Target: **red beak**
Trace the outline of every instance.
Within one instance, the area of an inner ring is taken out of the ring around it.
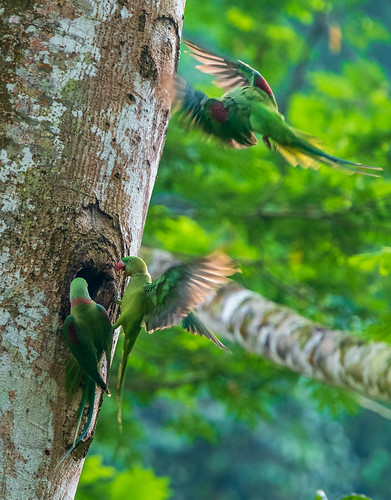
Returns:
[[[115,270],[117,272],[123,269],[125,266],[124,262],[121,260],[119,261],[118,261],[116,265]]]

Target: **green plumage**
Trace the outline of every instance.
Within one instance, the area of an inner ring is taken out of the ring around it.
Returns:
[[[110,360],[112,343],[112,327],[106,311],[101,305],[94,302],[89,295],[86,281],[82,278],[77,278],[72,281],[70,288],[71,311],[65,320],[63,328],[63,337],[73,354],[84,370],[104,391],[108,393],[107,385],[102,379],[97,366],[104,351],[108,365],[110,364]]]
[[[109,395],[109,391],[98,370],[98,364],[104,351],[106,353],[107,367],[107,373],[110,367],[113,330],[106,311],[101,305],[95,303],[89,295],[87,282],[82,278],[76,278],[71,282],[70,289],[71,310],[64,322],[62,333],[64,339],[75,357],[67,364],[66,377],[66,384],[68,399],[72,398],[81,384],[83,389],[81,401],[79,407],[79,416],[72,446],[63,457],[60,463],[75,449],[77,445],[86,435],[92,419],[95,395],[95,384],[97,384]],[[79,430],[84,408],[87,404],[90,408],[87,422],[79,437],[77,437]]]
[[[72,445],[63,456],[56,467],[57,467],[75,450],[77,446],[84,438],[86,436],[92,420],[94,407],[95,395],[95,383],[84,371],[75,359],[72,359],[67,366],[67,375],[66,379],[69,385],[67,385],[67,391],[68,399],[73,395],[80,386],[82,387],[82,396],[79,404],[78,413],[78,417]],[[79,436],[78,436],[85,406],[89,406],[87,422]]]
[[[210,293],[229,281],[227,277],[238,271],[232,260],[222,254],[216,253],[207,257],[196,260],[190,263],[173,266],[158,278],[152,281],[145,263],[140,257],[124,257],[116,266],[117,271],[123,269],[130,279],[120,304],[121,313],[113,328],[121,326],[125,336],[124,347],[119,372],[117,388],[119,400],[121,397],[121,391],[123,384],[127,361],[142,326],[150,333],[179,324],[190,332],[204,336],[213,341],[220,348],[228,350],[217,338],[191,311],[203,302]]]
[[[203,72],[211,74],[217,78],[214,83],[228,91],[220,99],[207,97],[203,92],[194,90],[190,84],[178,76],[176,99],[180,104],[182,113],[188,121],[195,124],[207,133],[220,139],[228,145],[234,147],[245,148],[257,144],[256,134],[261,134],[266,145],[271,150],[271,139],[275,149],[292,165],[317,169],[321,163],[349,173],[358,173],[378,177],[377,171],[382,171],[381,167],[373,167],[345,160],[328,154],[319,148],[319,140],[288,125],[283,115],[278,112],[277,102],[269,85],[259,72],[242,62],[223,58],[186,40],[191,55],[202,64],[196,67]]]

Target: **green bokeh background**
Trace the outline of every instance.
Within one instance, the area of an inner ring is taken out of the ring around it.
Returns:
[[[328,150],[340,157],[385,168],[382,179],[348,176],[324,166],[317,171],[289,167],[280,157],[260,144],[246,150],[230,150],[196,130],[184,131],[176,117],[172,118],[144,233],[144,244],[190,257],[220,249],[239,261],[244,272],[238,279],[242,285],[326,325],[387,340],[391,291],[391,181],[391,112],[390,89],[391,11],[389,0],[257,0],[187,0],[183,35],[199,44],[224,55],[240,59],[259,69],[273,88],[281,110],[292,125],[320,137]],[[82,476],[76,499],[193,500],[289,500],[314,499],[316,489],[324,489],[330,500],[354,490],[380,500],[389,500],[391,422],[361,408],[355,395],[307,380],[231,345],[232,357],[220,351],[207,341],[174,329],[164,333],[142,334],[129,361],[123,408],[124,432],[118,431],[115,398],[105,399],[93,443]],[[195,70],[195,61],[182,50],[179,71],[207,94],[222,95],[210,77]],[[386,328],[369,327],[382,322]],[[119,367],[116,359],[112,373]]]

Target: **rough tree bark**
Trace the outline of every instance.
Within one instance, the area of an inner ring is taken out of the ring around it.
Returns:
[[[197,311],[201,318],[211,329],[247,350],[267,358],[277,364],[325,383],[353,390],[369,398],[391,401],[391,345],[383,342],[369,341],[361,337],[337,330],[333,330],[305,318],[288,308],[275,303],[232,282],[227,286],[222,288],[203,306]],[[173,256],[166,252],[145,249],[146,258],[150,261],[149,270],[157,276],[175,261]]]
[[[69,310],[69,283],[77,274],[87,278],[93,298],[99,293],[105,306],[109,308],[113,290],[113,267],[122,254],[138,252],[146,213],[163,145],[169,113],[169,83],[177,64],[184,0],[86,0],[82,2],[45,0],[18,0],[5,2],[0,9],[0,61],[1,67],[0,90],[1,129],[0,134],[1,235],[0,326],[0,402],[0,497],[10,499],[73,498],[90,440],[55,471],[55,465],[71,443],[75,425],[77,403],[67,410],[64,387],[64,368],[70,354],[60,335],[62,321]]]

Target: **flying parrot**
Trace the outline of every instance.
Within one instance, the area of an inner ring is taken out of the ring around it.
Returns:
[[[217,252],[207,257],[198,259],[188,263],[172,266],[158,278],[152,282],[146,263],[140,258],[131,256],[122,258],[116,265],[116,272],[123,270],[130,279],[120,304],[121,312],[119,318],[113,325],[113,330],[121,326],[125,336],[124,344],[117,385],[118,397],[120,401],[127,360],[143,325],[148,333],[180,324],[185,329],[194,334],[198,334],[209,339],[222,349],[229,351],[206,326],[191,311],[204,302],[207,296],[222,285],[230,281],[227,277],[239,271],[233,261],[225,255]]]
[[[277,103],[269,84],[260,73],[241,61],[224,58],[204,49],[189,41],[185,41],[190,54],[202,64],[195,67],[201,71],[213,75],[216,79],[215,84],[227,92],[220,98],[210,98],[202,92],[194,89],[191,85],[180,77],[177,77],[176,101],[180,103],[181,110],[190,123],[194,123],[205,132],[218,138],[231,147],[244,148],[257,144],[255,133],[261,134],[267,147],[272,150],[271,139],[275,148],[290,165],[317,169],[320,162],[336,169],[378,177],[373,171],[382,171],[381,167],[373,167],[345,160],[326,153],[319,146],[320,140],[288,125],[283,115],[279,113]]]
[[[79,407],[79,416],[75,434],[73,444],[61,460],[60,463],[73,451],[86,434],[92,419],[95,395],[95,384],[98,384],[110,397],[110,393],[98,370],[98,364],[104,351],[106,353],[107,369],[108,374],[111,358],[113,331],[110,320],[104,307],[92,300],[88,292],[88,286],[86,281],[79,277],[72,281],[70,287],[70,294],[71,310],[64,323],[62,331],[63,337],[75,357],[67,364],[66,382],[68,397],[72,396],[81,383],[83,387],[82,398]],[[88,421],[79,438],[77,437],[85,405],[89,405]]]

